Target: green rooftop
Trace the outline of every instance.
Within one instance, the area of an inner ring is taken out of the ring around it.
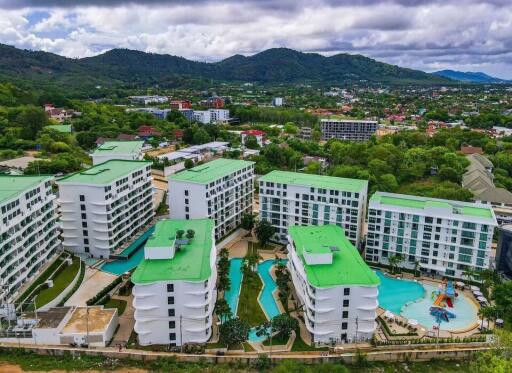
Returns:
[[[368,182],[367,180],[354,179],[328,176],[317,175],[284,171],[273,171],[258,179],[261,181],[278,183],[311,187],[343,191],[356,192],[360,192],[364,189],[367,188]]]
[[[448,209],[447,214],[455,214],[455,210],[460,215],[491,219],[493,218],[492,208],[480,207],[467,203],[455,201],[434,199],[426,197],[395,194],[385,194],[377,192],[371,197],[370,201],[379,203],[381,205],[386,205],[398,207],[402,207],[414,209],[423,210],[430,207]]]
[[[151,162],[147,161],[114,160],[113,160],[109,160],[109,161],[99,164],[83,171],[79,171],[64,177],[58,180],[58,184],[85,184],[104,185],[112,183],[114,180],[122,178],[129,175],[129,174],[142,168],[143,167],[151,165]]]
[[[71,133],[72,131],[72,127],[71,125],[67,125],[60,124],[56,125],[50,125],[43,127],[46,129],[50,129],[58,131],[64,133]]]
[[[254,162],[221,158],[215,160],[178,173],[174,174],[169,177],[169,180],[174,181],[183,181],[201,184],[208,184],[232,173],[254,164]]]
[[[52,178],[51,176],[27,176],[23,175],[17,176],[4,175],[0,175],[0,203],[5,202],[20,196],[21,194],[30,189],[35,188],[39,184],[43,182]]]
[[[214,228],[214,221],[209,219],[198,219],[196,220],[162,220],[157,223],[155,227],[155,231],[146,244],[146,247],[162,247],[170,244],[174,241],[177,230],[183,230],[194,229],[195,235],[188,245],[181,246],[180,250],[176,252],[174,258],[170,259],[143,259],[133,274],[131,279],[134,284],[147,284],[162,281],[175,281],[177,280],[198,282],[207,280],[211,275],[210,259],[214,243],[212,235]]]
[[[287,229],[293,241],[296,251],[304,266],[308,281],[313,286],[320,288],[348,285],[377,286],[380,284],[379,278],[366,264],[357,250],[346,237],[343,229],[335,225],[325,225],[321,226],[291,226]],[[336,247],[340,250],[332,251],[333,260],[331,264],[307,265],[304,256],[304,252],[322,254],[331,253],[330,247]]]
[[[143,146],[144,141],[107,141],[101,145],[92,153],[93,155],[112,154],[131,154],[140,152]]]

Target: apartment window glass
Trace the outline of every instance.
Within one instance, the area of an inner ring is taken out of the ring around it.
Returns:
[[[344,288],[344,295],[346,296],[350,295],[350,288]]]
[[[80,195],[79,198],[81,202],[85,201],[85,196],[84,195]]]
[[[348,317],[348,311],[343,311],[342,314],[342,318],[347,319]]]
[[[167,292],[174,292],[174,284],[167,284]]]
[[[347,330],[348,326],[348,323],[347,322],[343,322],[342,325],[342,330]]]
[[[176,324],[175,321],[169,321],[169,329],[175,329]]]
[[[175,297],[172,296],[168,297],[168,304],[174,304],[174,298]]]
[[[170,317],[174,317],[175,315],[175,310],[173,309],[168,309],[168,316]]]
[[[344,299],[343,302],[343,307],[349,307],[349,301],[348,299]]]
[[[169,333],[169,338],[171,341],[175,341],[176,339],[176,333]]]

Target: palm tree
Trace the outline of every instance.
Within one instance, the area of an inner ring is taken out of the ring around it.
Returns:
[[[499,275],[496,271],[489,269],[485,269],[478,272],[478,277],[483,283],[483,291],[488,298],[491,298],[492,294],[493,291],[496,286],[497,285],[501,283],[501,279]]]
[[[414,263],[414,276],[417,277],[420,275],[418,273],[418,276],[417,275],[420,262],[417,260],[415,260]]]
[[[396,273],[398,268],[398,264],[402,262],[403,260],[402,256],[398,254],[396,255],[394,255],[388,258],[388,262],[390,266],[391,270],[391,273],[394,274]]]
[[[225,299],[218,299],[215,305],[215,312],[219,318],[221,324],[226,320],[230,318],[231,318],[232,314],[231,308]]]
[[[473,269],[468,267],[467,269],[463,271],[462,276],[467,278],[469,281],[473,281],[477,276],[477,272]]]

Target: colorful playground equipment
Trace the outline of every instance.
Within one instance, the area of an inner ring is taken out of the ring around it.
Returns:
[[[454,288],[452,281],[443,280],[443,283],[439,285],[438,289],[432,292],[431,297],[432,295],[433,305],[430,309],[430,314],[436,318],[437,323],[440,323],[442,321],[449,322],[449,319],[455,318],[457,316],[455,314],[446,310],[445,307],[453,308],[455,300],[458,295]]]
[[[449,319],[452,319],[456,317],[455,313],[450,312],[445,309],[440,307],[439,307],[434,306],[430,307],[430,314],[435,317],[438,324],[439,324],[443,321],[445,322],[449,322]]]

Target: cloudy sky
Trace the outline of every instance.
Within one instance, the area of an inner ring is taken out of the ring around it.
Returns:
[[[116,47],[135,49],[150,52],[171,54],[202,61],[215,61],[237,53],[248,55],[273,47],[287,47],[308,52],[317,52],[327,55],[343,52],[363,54],[382,61],[427,71],[449,68],[466,71],[483,71],[504,78],[512,78],[512,0],[238,0],[142,0],[134,1],[112,0],[0,0],[0,42],[28,49],[49,51],[71,57],[91,56]]]

